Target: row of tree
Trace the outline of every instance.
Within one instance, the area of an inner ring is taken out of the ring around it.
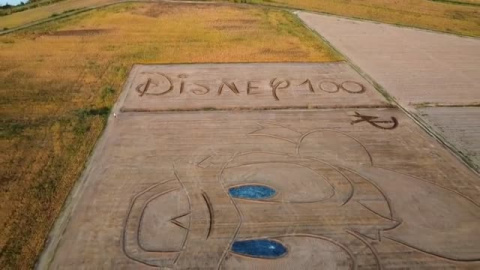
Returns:
[[[21,2],[17,5],[13,6],[7,3],[5,5],[1,5],[0,8],[1,9],[7,9],[18,6],[22,6],[29,2],[28,0],[25,1],[24,3],[23,1]],[[32,0],[30,2],[37,2],[40,0]]]

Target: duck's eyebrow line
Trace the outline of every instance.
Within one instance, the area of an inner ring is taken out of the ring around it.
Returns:
[[[202,196],[207,206],[209,213],[209,226],[207,234],[206,239],[208,239],[210,235],[213,228],[214,220],[214,214],[213,207],[208,196],[206,192],[202,190]]]
[[[179,216],[173,218],[169,221],[176,225],[184,229],[188,230],[190,229],[186,227],[181,223],[176,220],[177,219],[183,217],[191,213],[190,212],[183,214]]]

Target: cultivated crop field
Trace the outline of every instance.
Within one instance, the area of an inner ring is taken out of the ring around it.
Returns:
[[[131,4],[118,5],[85,13],[68,19],[52,22],[26,31],[0,36],[0,116],[1,122],[0,145],[1,174],[0,191],[0,229],[1,266],[5,269],[24,269],[32,267],[52,225],[74,183],[78,178],[95,143],[104,128],[109,110],[119,94],[130,67],[135,63],[264,62],[298,61],[313,62],[336,61],[341,60],[296,18],[288,12],[263,8],[227,5],[187,4]]]

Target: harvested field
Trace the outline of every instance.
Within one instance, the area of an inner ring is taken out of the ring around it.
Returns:
[[[1,250],[0,265],[6,269],[24,269],[32,267],[39,252],[42,248],[47,234],[72,186],[81,173],[85,162],[104,126],[111,107],[118,95],[129,70],[134,63],[236,62],[255,61],[259,62],[300,61],[336,61],[341,59],[322,43],[293,16],[286,12],[261,8],[216,5],[162,4],[123,4],[50,23],[25,31],[0,37],[0,117],[1,121],[0,146],[1,174],[0,191],[0,246]],[[239,27],[224,29],[218,26],[234,25]]]

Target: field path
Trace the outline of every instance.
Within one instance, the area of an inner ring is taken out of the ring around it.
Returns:
[[[404,108],[411,112],[414,118],[418,118],[419,124],[426,124],[427,129],[433,128],[432,134],[449,146],[467,162],[478,170],[480,166],[479,154],[480,136],[462,136],[458,133],[474,134],[479,127],[468,121],[460,120],[454,124],[455,128],[449,127],[456,115],[460,113],[463,119],[473,119],[480,113],[480,63],[480,39],[463,37],[377,23],[347,19],[333,16],[321,15],[304,12],[296,13],[308,26],[316,31],[355,65],[370,77]],[[445,120],[439,120],[437,110],[441,110],[441,117]]]

